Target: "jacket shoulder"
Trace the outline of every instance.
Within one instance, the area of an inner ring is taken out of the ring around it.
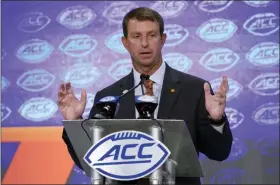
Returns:
[[[175,69],[173,69],[175,74],[176,72],[177,74],[178,75],[181,82],[193,85],[199,85],[199,87],[202,83],[202,85],[206,82],[210,83],[208,81],[200,77],[186,73],[179,71]]]

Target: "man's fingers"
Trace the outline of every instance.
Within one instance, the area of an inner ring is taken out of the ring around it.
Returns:
[[[227,93],[229,86],[228,87],[228,82],[227,77],[224,76],[222,79],[222,81],[219,87],[219,90],[225,93]]]
[[[71,88],[71,84],[72,83],[68,82],[66,84],[66,89],[67,93],[73,93],[72,86]]]
[[[87,98],[86,90],[84,89],[83,88],[81,95],[81,102],[84,104],[86,104]]]
[[[225,104],[226,102],[226,98],[222,98],[216,97],[213,99],[221,105]]]
[[[221,98],[225,98],[226,97],[226,93],[221,91],[216,91],[215,93],[215,97]]]
[[[208,83],[204,83],[204,88],[205,94],[206,96],[211,95],[210,89],[210,85]]]
[[[62,96],[66,95],[66,91],[61,89],[60,89],[58,93],[59,98],[61,96]]]
[[[64,91],[65,89],[65,84],[63,82],[60,86],[59,90],[60,90]]]

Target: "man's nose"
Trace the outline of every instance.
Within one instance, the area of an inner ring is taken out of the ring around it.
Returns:
[[[141,41],[141,45],[144,49],[145,48],[148,46],[148,42],[147,38],[142,38]]]

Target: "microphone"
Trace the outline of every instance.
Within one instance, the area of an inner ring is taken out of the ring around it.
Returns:
[[[137,85],[130,89],[120,96],[107,96],[100,99],[95,105],[98,111],[98,113],[93,116],[93,119],[113,119],[118,111],[119,109],[119,102],[121,98],[122,98],[139,86],[143,84],[145,80],[148,80],[150,76],[149,75],[141,74],[140,77],[140,81]]]
[[[153,119],[154,117],[154,112],[156,108],[158,105],[158,98],[156,96],[142,95],[140,96],[136,96],[135,98],[135,102],[136,108],[139,114],[138,120],[139,119]]]
[[[99,113],[95,114],[93,118],[96,119],[113,119],[111,118],[115,117],[116,112],[118,112],[119,106],[119,100],[118,102],[119,97],[117,96],[107,96],[102,98],[97,102],[96,103],[95,107],[97,108]]]
[[[149,79],[150,76],[145,74],[141,74],[140,77],[141,81],[144,80],[142,81],[146,80],[150,80]]]

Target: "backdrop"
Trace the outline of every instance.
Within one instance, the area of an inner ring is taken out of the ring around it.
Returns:
[[[2,94],[1,111],[2,140],[1,144],[2,150],[1,169],[2,183],[54,183],[64,184],[87,183],[91,182],[73,163],[61,138],[62,127],[60,114],[56,103],[59,86],[62,82],[70,81],[79,97],[83,87],[87,90],[88,100],[84,116],[88,115],[96,92],[116,81],[130,72],[131,68],[130,56],[121,44],[122,29],[121,24],[122,18],[129,10],[141,6],[152,7],[164,17],[167,40],[163,50],[164,60],[173,68],[208,80],[214,89],[219,85],[222,75],[228,76],[230,88],[228,95],[228,102],[226,110],[234,137],[233,147],[229,159],[221,163],[211,161],[203,156],[199,156],[206,173],[202,183],[232,184],[237,183],[279,183],[279,2],[267,0],[263,1],[230,1],[136,1],[130,2],[100,1],[60,1],[38,2],[34,1],[10,2],[6,1],[2,2],[1,18],[2,22],[1,55],[2,62],[1,89]]]

